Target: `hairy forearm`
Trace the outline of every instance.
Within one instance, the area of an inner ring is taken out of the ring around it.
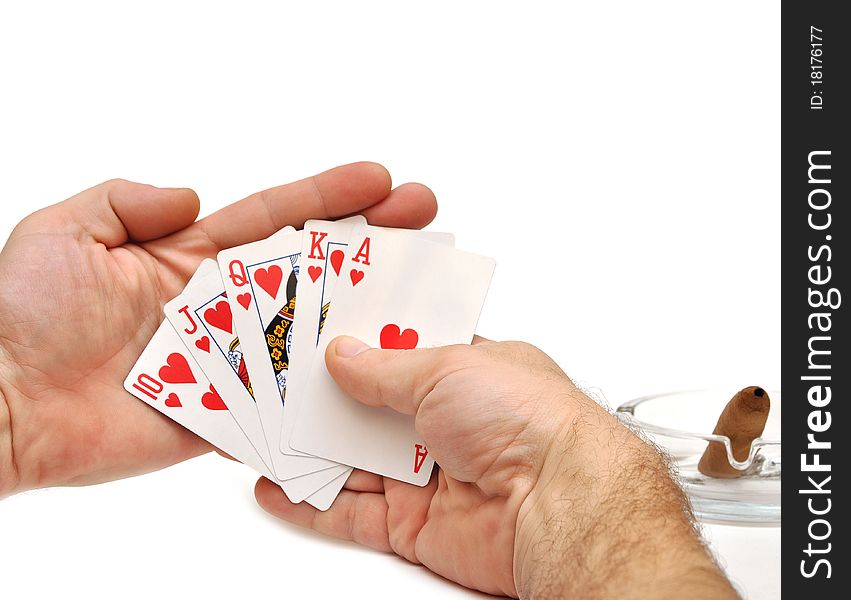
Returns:
[[[707,552],[695,531],[689,506],[685,496],[670,476],[664,458],[602,411],[583,415],[575,429],[556,442],[544,466],[538,485],[524,504],[518,523],[515,557],[515,580],[520,598],[721,598],[739,598]]]

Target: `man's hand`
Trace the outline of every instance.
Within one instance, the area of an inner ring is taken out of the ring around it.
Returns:
[[[308,179],[260,192],[195,223],[199,208],[198,196],[190,189],[164,189],[118,180],[107,182],[29,216],[14,229],[0,257],[0,496],[43,486],[90,484],[158,469],[211,450],[204,441],[125,393],[122,382],[162,318],[162,305],[181,290],[199,263],[222,249],[265,238],[286,225],[300,227],[308,218],[333,219],[356,213],[364,214],[372,224],[418,229],[432,220],[437,209],[434,195],[424,186],[409,183],[392,190],[389,173],[377,163],[358,163],[337,168]]]
[[[292,505],[278,487],[264,478],[256,486],[257,500],[269,513],[320,532],[397,554],[465,586],[496,594],[547,598],[658,597],[733,598],[737,596],[704,549],[694,529],[687,501],[672,479],[661,456],[580,391],[551,359],[529,344],[479,341],[475,345],[398,351],[370,349],[354,338],[340,337],[329,345],[325,358],[332,377],[354,398],[371,406],[386,406],[416,417],[416,427],[440,467],[424,489],[356,470],[331,509],[324,513],[304,504]]]

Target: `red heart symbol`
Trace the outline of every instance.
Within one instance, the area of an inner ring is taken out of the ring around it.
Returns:
[[[399,326],[394,324],[389,324],[384,326],[380,334],[380,347],[383,349],[412,349],[416,347],[418,342],[418,333],[412,329],[407,329],[402,332]]]
[[[330,255],[330,261],[333,269],[338,277],[340,272],[340,271],[344,257],[344,252],[338,249],[333,251]]]
[[[228,333],[232,333],[232,314],[230,306],[227,301],[223,300],[217,303],[214,308],[208,308],[204,313],[204,319],[211,325],[219,329]]]
[[[175,384],[184,383],[196,383],[196,380],[185,357],[178,353],[171,353],[168,357],[165,365],[159,369],[159,376],[162,381]]]
[[[282,279],[283,273],[280,267],[276,265],[272,265],[267,269],[258,269],[255,275],[255,282],[273,298],[276,298]]]
[[[237,301],[243,308],[247,310],[251,303],[251,293],[245,293],[237,295]]]
[[[308,273],[312,281],[316,282],[323,270],[322,267],[316,266],[308,266]]]
[[[350,275],[353,286],[356,286],[364,277],[364,272],[356,269],[351,269]]]
[[[201,350],[209,353],[210,349],[210,338],[206,335],[201,338],[195,341],[196,347]]]
[[[227,410],[227,407],[214,387],[210,384],[210,391],[203,394],[202,399],[202,405],[210,410]]]
[[[170,407],[182,407],[181,403],[178,396],[174,393],[170,393],[165,401],[165,406]]]

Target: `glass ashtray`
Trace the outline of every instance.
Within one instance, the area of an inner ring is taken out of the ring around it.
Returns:
[[[623,403],[617,410],[618,418],[634,428],[640,430],[647,439],[658,446],[669,455],[682,486],[689,496],[696,516],[702,520],[744,525],[778,525],[781,517],[781,436],[780,432],[781,394],[779,390],[767,390],[770,400],[770,409],[763,435],[753,441],[747,459],[738,462],[733,455],[728,437],[711,433],[726,405],[738,390],[702,390],[673,392],[642,397]],[[697,470],[698,462],[709,444],[723,444],[729,464],[742,473],[741,477],[726,479],[706,476]]]

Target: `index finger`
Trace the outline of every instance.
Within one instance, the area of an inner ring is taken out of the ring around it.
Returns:
[[[360,162],[334,168],[314,176],[253,194],[218,211],[196,223],[195,227],[200,228],[219,250],[264,239],[289,224],[299,230],[308,219],[333,219],[362,212],[372,221],[382,221],[382,225],[401,227],[421,227],[429,223],[436,212],[436,201],[433,194],[427,187],[419,185],[402,186],[391,192],[391,179],[387,170],[377,163]]]

